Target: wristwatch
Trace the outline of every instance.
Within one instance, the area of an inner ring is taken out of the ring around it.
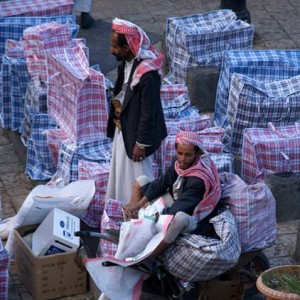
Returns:
[[[137,147],[142,150],[146,149],[145,148],[145,146],[141,144],[136,143]]]

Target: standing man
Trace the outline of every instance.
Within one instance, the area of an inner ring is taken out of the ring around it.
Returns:
[[[138,26],[130,22],[115,18],[112,23],[111,46],[110,51],[117,59],[122,62],[118,70],[118,77],[114,88],[110,114],[107,129],[107,136],[113,138],[113,144],[111,168],[107,188],[106,201],[110,198],[119,200],[126,203],[130,200],[132,184],[135,178],[141,175],[146,175],[153,179],[153,154],[160,146],[162,141],[167,135],[167,131],[163,114],[160,96],[161,79],[160,72],[163,61],[163,55],[155,51],[146,33]]]
[[[93,25],[94,21],[94,20],[90,15],[91,10],[92,6],[92,0],[74,0],[74,11],[78,11],[82,13],[80,13],[80,18],[81,28],[84,29],[88,29]]]

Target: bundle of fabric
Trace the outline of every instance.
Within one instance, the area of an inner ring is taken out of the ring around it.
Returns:
[[[98,141],[88,142],[84,142],[78,143],[68,140],[62,143],[59,151],[59,155],[56,174],[55,172],[52,179],[55,180],[60,177],[65,185],[73,181],[78,180],[78,164],[79,160],[83,160],[101,163],[109,163],[111,158],[111,149],[112,145],[111,140],[103,138]]]
[[[224,153],[208,153],[209,156],[213,161],[219,173],[225,172],[234,173],[234,155],[230,153],[226,153],[222,152]]]
[[[66,24],[61,24],[54,22],[45,23],[28,28],[24,30],[22,39],[28,70],[31,76],[35,79],[35,77],[44,82],[47,82],[46,50],[57,48],[67,48],[72,38],[69,32],[69,26]]]
[[[230,50],[224,51],[224,56],[220,73],[217,89],[214,118],[215,124],[224,127],[228,126],[228,121],[226,117],[231,80],[234,73],[239,73],[264,82],[271,82],[275,80],[286,79],[300,74],[300,50],[271,50],[267,49],[265,50]]]
[[[60,16],[52,16],[36,17],[10,17],[0,18],[0,33],[1,31],[0,40],[0,57],[5,53],[5,42],[9,39],[14,40],[18,42],[23,35],[24,30],[30,27],[45,23],[54,22],[61,24],[67,24],[69,28],[69,32],[72,37],[75,38],[79,30],[79,25],[76,24],[76,20],[74,15],[64,15]]]
[[[187,68],[189,67],[202,65],[209,66],[220,66],[222,62],[224,50],[231,49],[250,49],[252,46],[254,31],[254,27],[247,23],[237,19],[236,14],[230,10],[217,10],[206,13],[183,17],[173,17],[167,19],[166,38],[167,55],[172,76],[173,83],[185,83]]]
[[[243,133],[244,129],[253,127],[260,128],[266,128],[268,122],[273,123],[275,127],[291,125],[299,120],[300,110],[300,75],[287,79],[275,81],[267,83],[256,80],[247,76],[235,73],[232,78],[228,107],[227,112],[227,117],[229,124],[226,128],[224,139],[224,143],[228,151],[234,154],[240,155],[242,151]]]
[[[105,202],[105,198],[106,190],[110,168],[110,163],[100,163],[82,160],[79,160],[78,165],[78,176],[79,180],[93,179],[95,182],[95,193],[93,198],[89,206],[85,212],[81,217],[81,218],[89,227],[96,228],[99,232],[101,228],[101,218],[103,213]]]
[[[242,252],[250,251],[256,249],[263,249],[272,246],[276,239],[276,201],[270,189],[266,183],[262,182],[251,185],[246,184],[238,175],[230,173],[222,173],[220,176],[221,188],[222,192],[220,201],[229,207],[231,212],[235,218],[237,226]]]
[[[14,130],[21,132],[22,123],[24,116],[24,101],[27,85],[30,79],[30,76],[27,70],[26,62],[24,58],[11,58],[4,55],[2,58],[2,71],[0,74],[1,88],[0,111],[0,115],[2,127]]]
[[[106,88],[104,75],[89,67],[88,61],[81,47],[65,48],[61,54],[58,49],[47,51],[47,60],[49,84],[47,99],[48,103],[48,112],[58,124],[60,128],[66,132],[72,141],[77,142],[85,142],[100,141],[106,137],[106,129],[108,116],[107,113]]]
[[[33,107],[27,106],[28,113],[29,117],[30,127],[30,136],[27,142],[27,156],[26,167],[25,171],[31,179],[36,180],[47,180],[51,178],[54,174],[56,170],[55,166],[49,151],[46,138],[44,134],[44,130],[57,127],[56,123],[48,114],[44,113],[38,113]]]
[[[163,266],[174,276],[183,280],[191,282],[203,281],[212,279],[232,268],[237,263],[240,256],[241,250],[240,242],[237,227],[234,216],[233,216],[228,208],[209,221],[214,225],[215,231],[219,238],[219,239],[207,237],[199,235],[191,234],[179,236],[175,241],[160,257],[162,260]]]
[[[245,129],[243,139],[241,176],[247,183],[252,184],[257,182],[264,181],[269,174],[284,172],[293,172],[296,176],[300,177],[299,149],[300,147],[300,124],[279,127],[275,128],[270,122],[267,128],[249,128]]]
[[[8,1],[0,2],[0,18],[6,17],[17,16],[52,16],[67,15],[71,15],[73,10],[74,2],[71,0],[10,0]]]

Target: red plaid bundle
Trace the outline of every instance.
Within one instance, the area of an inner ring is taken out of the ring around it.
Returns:
[[[74,3],[73,0],[12,0],[8,1],[0,2],[0,17],[23,16],[58,16],[71,15],[72,13]]]
[[[44,131],[44,134],[46,137],[48,148],[54,164],[57,168],[58,162],[59,152],[61,148],[62,143],[68,141],[68,140],[71,142],[69,139],[68,135],[61,129],[49,129]]]
[[[123,221],[122,208],[123,203],[117,200],[111,199],[109,199],[105,206],[102,217],[101,222],[101,232],[105,232],[105,230],[110,229],[114,229],[119,230],[120,228],[121,222]],[[102,257],[109,256],[113,257],[115,254],[118,245],[114,243],[101,239],[100,242],[100,247],[98,250],[97,256]]]
[[[201,131],[197,130],[200,137],[202,145],[202,149],[210,153],[222,153],[224,146],[222,143],[222,139],[224,135],[224,130],[219,127],[211,127],[213,128],[208,128]],[[161,164],[163,174],[170,166],[172,160],[176,154],[175,145],[175,134],[169,134],[164,140],[161,146],[158,151],[158,158]]]
[[[63,53],[56,54],[57,50],[51,50],[47,51],[48,76],[49,87],[48,92],[48,112],[58,124],[60,128],[66,132],[72,141],[77,142],[83,141],[87,142],[101,140],[106,136],[107,114],[106,88],[104,75],[90,68],[88,61],[81,47],[65,48]]]
[[[241,177],[248,183],[253,183],[264,180],[268,174],[280,172],[294,172],[299,178],[300,174],[300,157],[299,153],[300,145],[300,126],[299,124],[280,127],[276,128],[270,123],[268,123],[268,128],[248,128],[244,130],[242,154],[242,164]]]
[[[166,118],[165,120],[168,132],[168,134],[177,134],[177,132],[182,131],[200,131],[205,129],[211,127],[211,119],[209,115],[204,114],[199,117],[192,117],[176,119]]]
[[[163,101],[168,100],[172,100],[182,94],[187,93],[187,86],[183,84],[165,84],[161,86],[161,90],[160,94],[162,102]]]
[[[231,212],[234,216],[236,220],[242,251],[247,251],[255,249],[263,249],[272,245],[276,239],[276,202],[272,193],[267,184],[261,182],[251,185],[246,184],[238,175],[225,172],[220,175],[220,179],[222,192],[221,193],[221,202],[229,206]]]
[[[24,30],[22,43],[23,41],[24,52],[28,69],[28,71],[32,77],[36,77],[44,82],[47,82],[46,50],[56,48],[62,48],[68,47],[68,43],[71,41],[71,37],[68,25],[53,22],[49,23],[44,23],[40,25],[30,27]]]
[[[110,168],[110,164],[102,164],[94,162],[83,160],[79,160],[78,165],[78,174],[79,180],[93,179],[95,182],[95,188],[96,188],[94,196],[89,206],[81,218],[87,225],[93,228],[97,228],[100,232],[101,224],[101,218],[103,213],[104,205],[106,190]]]

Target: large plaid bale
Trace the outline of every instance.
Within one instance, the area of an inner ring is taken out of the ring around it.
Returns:
[[[271,246],[276,241],[276,201],[269,187],[263,182],[251,185],[247,185],[238,175],[230,173],[220,174],[221,190],[221,201],[229,207],[236,220],[242,251],[246,252],[255,249],[263,249]]]
[[[210,221],[214,226],[216,233],[220,239],[206,237],[199,235],[191,234],[178,237],[162,255],[160,256],[164,266],[172,275],[185,281],[193,282],[209,280],[225,272],[234,266],[237,262],[240,256],[241,250],[237,227],[235,219],[229,210],[225,210]]]
[[[242,154],[242,163],[241,176],[243,180],[250,184],[265,180],[267,175],[282,172],[292,172],[300,178],[300,157],[299,153],[300,145],[300,125],[293,125],[274,128],[270,123],[270,128],[249,128],[244,131]]]
[[[217,10],[206,13],[183,17],[172,17],[167,19],[166,32],[166,40],[167,54],[172,75],[172,79],[174,83],[185,83],[187,68],[200,65],[213,66],[220,66],[222,61],[224,50],[235,49],[250,49],[252,46],[254,31],[254,27],[247,23],[237,19],[235,13],[230,10]]]
[[[76,143],[68,141],[62,143],[59,153],[56,175],[55,173],[54,178],[61,178],[65,185],[73,181],[78,180],[78,166],[79,160],[83,160],[95,162],[100,163],[109,163],[111,158],[111,150],[112,144],[110,139],[104,138],[98,141]]]
[[[8,292],[9,270],[9,255],[3,245],[1,239],[0,241],[0,299],[3,300],[7,300],[8,298]]]
[[[73,0],[8,0],[10,1],[0,2],[0,18],[6,17],[17,16],[50,16],[67,15],[71,15],[74,4]]]
[[[299,119],[300,111],[300,76],[296,76],[288,79],[265,83],[254,79],[247,76],[235,73],[232,78],[227,114],[229,124],[226,128],[224,143],[228,151],[234,154],[241,155],[242,149],[243,133],[244,129],[253,127],[262,128],[266,127],[268,122],[272,123],[276,126],[283,126],[293,124]]]
[[[225,51],[218,83],[215,106],[214,118],[215,124],[224,127],[228,124],[226,117],[231,79],[233,74],[236,73],[242,74],[261,81],[270,82],[275,80],[286,79],[300,74],[300,50],[270,50],[231,50]]]
[[[66,48],[71,40],[71,36],[69,33],[69,29],[68,25],[64,24],[60,24],[55,22],[45,23],[25,29],[23,33],[23,40],[24,52],[29,72],[33,78],[37,77],[40,81],[46,82],[47,80],[46,50],[57,48]]]
[[[2,58],[2,70],[0,74],[1,87],[0,98],[0,115],[2,127],[21,132],[22,124],[24,117],[24,108],[25,96],[27,84],[30,78],[24,58],[11,58],[5,55]]]
[[[47,59],[48,63],[49,86],[48,93],[48,109],[49,113],[57,122],[60,128],[64,130],[69,136],[72,141],[83,142],[102,140],[106,135],[106,129],[108,116],[107,113],[106,88],[104,75],[90,68],[88,61],[83,51],[79,46],[72,48],[65,48],[64,55],[52,55],[53,52],[48,51]]]
[[[0,18],[0,57],[5,53],[5,42],[9,39],[19,41],[22,36],[25,29],[34,26],[45,23],[52,22],[56,22],[60,24],[68,24],[70,33],[73,38],[75,38],[79,30],[79,25],[76,24],[75,16],[71,15],[64,15],[66,16],[38,17],[16,17]]]
[[[123,222],[124,221],[122,211],[122,207],[123,203],[120,201],[112,199],[108,199],[107,204],[106,202],[101,221],[101,232],[104,233],[109,229],[120,230],[121,222]],[[98,257],[108,257],[106,256],[112,257],[114,256],[117,250],[118,244],[114,243],[111,242],[101,238],[97,254]]]
[[[106,189],[109,175],[110,168],[110,164],[102,164],[88,161],[80,160],[78,164],[78,180],[93,179],[95,182],[95,193],[93,198],[89,206],[85,212],[81,217],[81,221],[82,220],[89,226],[93,228],[97,228],[100,232],[101,224],[101,220],[104,208],[105,200]]]
[[[49,179],[55,174],[56,168],[53,161],[49,151],[46,138],[44,134],[44,130],[57,127],[56,123],[48,114],[44,113],[39,113],[29,106],[27,106],[30,118],[31,130],[30,137],[27,142],[27,150],[26,173],[34,180],[45,180]]]
[[[163,100],[161,102],[164,115],[165,118],[178,118],[182,112],[183,111],[187,109],[191,106],[191,103],[189,97],[187,93],[185,93],[180,95],[173,99]]]

